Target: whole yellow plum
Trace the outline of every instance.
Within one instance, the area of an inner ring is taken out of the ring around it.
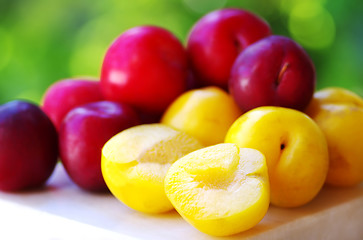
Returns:
[[[323,131],[327,140],[329,152],[330,165],[326,181],[327,184],[335,186],[351,186],[359,184],[363,179],[363,103],[363,99],[351,91],[341,88],[333,87],[319,90],[314,94],[313,98],[306,111],[309,116],[313,118]]]
[[[179,130],[183,131],[196,138],[203,144],[206,146],[222,143],[229,128],[232,124],[242,113],[241,111],[229,94],[220,88],[211,86],[203,88],[191,90],[179,96],[168,108],[164,114],[161,121],[163,123]]]
[[[260,107],[249,111],[236,120],[229,130],[226,136],[225,142],[230,143],[234,143],[243,148],[251,148],[256,149],[263,153],[266,158],[271,189],[271,203],[277,206],[284,207],[295,207],[304,205],[313,199],[318,193],[324,184],[328,169],[329,160],[327,144],[323,133],[316,123],[309,117],[305,114],[299,111],[287,108],[279,107]]]

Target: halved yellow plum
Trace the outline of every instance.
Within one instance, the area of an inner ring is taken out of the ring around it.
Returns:
[[[147,213],[159,213],[168,211],[174,208],[164,193],[164,178],[167,171],[173,162],[186,154],[202,147],[202,145],[194,138],[183,132],[175,130],[165,125],[159,124],[145,124],[126,129],[113,137],[105,144],[102,150],[102,154],[101,167],[103,176],[106,183],[113,195],[130,208]]]
[[[223,143],[198,150],[186,155],[174,163],[169,169],[165,178],[165,190],[168,197],[175,208],[183,218],[200,231],[215,236],[225,236],[235,234],[251,228],[261,221],[268,209],[270,200],[270,195],[267,166],[264,155],[257,150],[245,148],[239,148],[237,145],[229,143]]]

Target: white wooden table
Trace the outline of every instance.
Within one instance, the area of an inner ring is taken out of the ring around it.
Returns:
[[[363,185],[354,188],[344,189],[325,187],[318,197],[309,204],[300,208],[286,209],[271,207],[265,217],[258,225],[246,232],[226,238],[214,238],[199,232],[182,219],[175,210],[167,214],[151,215],[139,213],[126,207],[109,193],[103,194],[96,194],[85,192],[72,183],[64,171],[62,166],[58,165],[56,169],[45,188],[41,190],[16,193],[0,193],[0,239],[105,239],[196,239],[200,240],[215,239],[309,239],[363,239]]]

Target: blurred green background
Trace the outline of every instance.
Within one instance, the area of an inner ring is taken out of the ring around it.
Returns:
[[[350,89],[363,96],[363,13],[363,1],[355,0],[153,0],[135,0],[131,1],[113,0],[94,1],[80,0],[0,0],[0,104],[18,98],[31,100],[40,103],[42,95],[49,85],[58,80],[71,77],[90,76],[98,78],[104,54],[111,42],[126,29],[139,25],[156,25],[164,27],[172,32],[185,43],[190,28],[201,16],[212,10],[225,7],[240,7],[250,10],[266,19],[270,24],[275,34],[289,36],[301,44],[313,59],[317,72],[317,89],[329,86],[340,86]]]

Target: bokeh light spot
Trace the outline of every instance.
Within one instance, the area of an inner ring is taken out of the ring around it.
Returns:
[[[302,3],[316,3],[322,5],[324,5],[327,0],[280,0],[280,10],[281,12],[290,13],[296,5],[298,5]]]
[[[187,6],[193,11],[200,14],[204,14],[210,11],[220,8],[224,7],[227,1],[225,0],[184,0],[185,5]]]
[[[318,2],[307,1],[296,5],[292,10],[289,17],[288,27],[291,34],[293,38],[306,48],[315,49],[322,49],[330,47],[334,41],[335,37],[335,25],[334,20],[330,13]]]
[[[108,30],[107,25],[113,20],[107,17],[101,17],[88,22],[79,32],[76,38],[74,45],[73,53],[70,60],[69,65],[69,71],[72,76],[90,76],[99,77],[103,58],[108,46],[115,37],[117,35],[114,30]],[[104,34],[99,34],[101,32]]]

